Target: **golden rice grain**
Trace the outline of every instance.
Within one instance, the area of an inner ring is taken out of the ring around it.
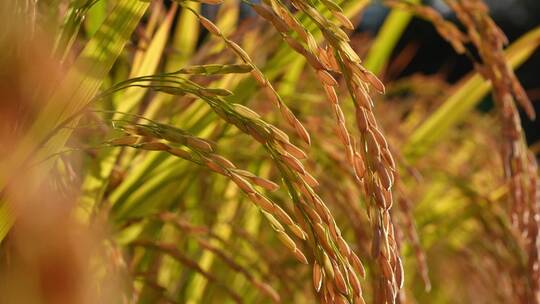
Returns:
[[[279,141],[284,142],[289,142],[289,138],[287,134],[281,130],[272,125],[268,125],[268,126],[271,130],[271,132],[274,138]]]
[[[252,185],[247,180],[242,177],[238,175],[233,173],[231,176],[231,178],[238,186],[239,187],[245,192],[249,194],[249,193],[253,193],[256,192]]]
[[[289,250],[290,248],[291,252],[295,252],[297,248],[295,243],[289,235],[282,231],[281,231],[277,234],[279,239]]]
[[[221,36],[222,34],[219,28],[212,22],[208,19],[204,17],[199,15],[198,17],[201,24],[204,27],[211,33],[218,36]]]
[[[379,191],[375,190],[373,194],[374,196],[374,200],[378,207],[386,210],[389,205],[389,202],[387,202],[383,192],[380,189]],[[376,186],[375,188],[377,188]]]
[[[191,160],[192,158],[190,153],[189,152],[179,148],[171,147],[168,152],[171,154],[176,156],[187,160]]]
[[[295,129],[301,139],[308,145],[312,144],[311,143],[310,135],[309,134],[303,125],[296,119],[295,118],[294,127]]]
[[[344,122],[342,121],[338,121],[337,125],[338,127],[338,135],[340,139],[344,145],[349,146],[351,145],[351,138]]]
[[[334,277],[334,281],[338,291],[343,294],[348,294],[348,291],[347,284],[343,275],[341,271],[337,265],[333,264]]]
[[[343,27],[344,27],[350,30],[354,30],[355,28],[351,21],[342,13],[338,11],[333,11],[332,14],[336,17]]]
[[[264,210],[270,213],[274,213],[274,205],[272,202],[262,195],[258,193],[254,192],[255,193],[248,193],[249,198],[258,206],[262,208]]]
[[[263,214],[267,219],[270,223],[273,229],[277,232],[283,232],[285,231],[283,226],[273,215],[268,212],[264,211],[262,211]]]
[[[331,70],[332,70],[332,66],[326,50],[325,48],[319,47],[315,53],[316,53],[320,61],[326,69]]]
[[[198,150],[200,150],[207,153],[212,152],[213,152],[213,149],[211,145],[207,142],[201,139],[193,137],[188,137],[186,140],[186,145],[193,147]]]
[[[311,187],[316,187],[320,184],[319,183],[310,173],[306,171],[304,175],[302,175],[303,180]]]
[[[204,164],[213,171],[223,175],[228,175],[229,173],[221,166],[214,162],[209,160]]]
[[[327,57],[329,61],[329,64],[331,68],[331,70],[336,71],[340,71],[340,67],[334,55],[335,50],[332,46],[328,46],[326,50],[327,54]]]
[[[280,144],[284,149],[284,150],[292,155],[298,159],[306,159],[307,157],[306,153],[302,150],[294,145],[288,142],[282,142],[281,140]]]
[[[321,268],[317,262],[314,262],[312,273],[313,286],[314,286],[315,291],[319,292],[321,288],[323,280],[323,272]]]
[[[365,270],[362,263],[361,262],[357,255],[353,252],[351,252],[351,254],[349,256],[349,261],[355,272],[359,274],[362,278],[365,278]]]
[[[349,246],[345,240],[340,236],[339,235],[336,239],[339,250],[344,256],[349,256],[351,252],[351,250]]]
[[[335,86],[338,84],[336,80],[326,71],[321,69],[317,71],[317,74],[320,80],[326,85],[331,86]]]
[[[306,240],[307,238],[307,233],[299,226],[295,224],[291,225],[289,225],[290,230],[299,238],[303,240]]]
[[[233,41],[227,40],[228,45],[234,50],[234,52],[238,54],[245,63],[250,63],[251,61],[250,57],[238,44]]]
[[[229,160],[220,155],[216,154],[211,154],[210,157],[211,159],[219,164],[225,168],[229,169],[236,168],[236,166]]]
[[[256,140],[261,143],[266,143],[268,139],[266,136],[265,132],[258,127],[250,124],[245,126],[246,128],[246,133],[247,133],[253,137]]]
[[[383,158],[388,166],[393,170],[395,171],[396,165],[393,157],[388,148],[384,148],[386,149],[382,149],[382,154]]]
[[[296,248],[293,253],[297,259],[299,261],[304,264],[309,264],[308,260],[307,259],[303,253],[303,252]]]
[[[348,280],[353,290],[353,293],[356,295],[362,295],[362,291],[360,282],[358,278],[354,272],[350,269],[348,269],[347,274]]]
[[[304,55],[308,53],[307,52],[300,42],[299,44],[299,42],[293,38],[289,36],[286,36],[283,38],[288,45],[297,52]]]
[[[370,72],[366,72],[366,76],[368,81],[379,93],[383,94],[385,93],[385,89],[384,85],[374,74]]]
[[[366,114],[366,110],[363,108],[356,108],[356,120],[359,131],[364,132],[366,131],[369,125],[368,118]]]
[[[296,118],[295,116],[289,108],[285,106],[281,106],[280,109],[282,115],[290,125],[294,125]]]
[[[311,208],[306,208],[306,212],[311,221],[315,224],[321,224],[322,222],[322,220],[318,213],[313,209]]]
[[[294,225],[294,222],[290,216],[279,206],[274,204],[274,213],[273,213],[283,224],[288,225]]]
[[[281,187],[275,183],[269,180],[256,176],[254,176],[249,179],[253,182],[253,183],[264,188],[265,189],[272,192],[277,190]]]
[[[374,107],[373,102],[371,98],[367,92],[363,87],[357,87],[355,91],[354,92],[354,96],[356,97],[356,101],[358,104],[358,106],[368,109],[370,109]]]
[[[393,176],[386,166],[384,166],[381,162],[377,162],[376,166],[376,170],[380,180],[381,184],[382,185],[384,189],[388,190],[392,187],[394,180],[393,181]]]
[[[343,123],[345,122],[345,116],[341,108],[338,104],[334,104],[333,107],[335,113],[337,118],[338,122]]]
[[[380,265],[382,272],[383,275],[387,280],[392,281],[393,279],[393,271],[391,266],[387,259],[382,256],[380,256],[378,260],[378,264]]]
[[[378,159],[380,159],[381,155],[381,152],[380,147],[378,143],[372,130],[371,129],[367,129],[365,133],[366,141],[367,152],[369,153],[371,157]]]
[[[316,70],[320,70],[324,68],[323,64],[319,61],[319,59],[309,52],[305,52],[304,56],[309,64],[311,66]]]
[[[281,160],[287,164],[290,168],[299,173],[302,175],[305,175],[305,170],[304,166],[300,163],[300,161],[292,156],[288,155],[280,155]]]
[[[388,144],[384,136],[380,130],[380,129],[377,128],[373,128],[372,130],[378,143],[382,149],[388,149]]]
[[[404,271],[402,261],[400,257],[398,255],[397,257],[397,261],[396,270],[395,275],[396,273],[396,280],[397,284],[400,289],[403,288],[404,278]]]
[[[332,86],[325,85],[323,86],[327,97],[329,101],[333,104],[338,104],[339,102],[337,94],[334,87]]]
[[[361,155],[360,154],[356,152],[354,155],[353,163],[354,165],[354,169],[356,174],[359,178],[363,178],[366,172],[366,168],[364,164],[364,162]]]

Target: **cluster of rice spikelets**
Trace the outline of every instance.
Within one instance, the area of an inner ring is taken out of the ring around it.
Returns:
[[[285,42],[298,53],[305,57],[308,64],[313,68],[325,91],[336,118],[338,134],[345,148],[346,157],[351,166],[360,186],[364,188],[370,206],[369,215],[372,220],[374,234],[372,253],[378,265],[380,282],[377,291],[377,301],[393,303],[403,282],[403,272],[389,211],[393,201],[391,189],[396,173],[394,161],[384,136],[378,126],[372,111],[374,105],[369,94],[369,88],[372,87],[379,92],[384,92],[384,86],[373,74],[362,67],[360,58],[350,46],[348,36],[338,25],[353,30],[353,25],[344,15],[338,5],[331,1],[322,2],[338,21],[339,25],[334,24],[308,3],[301,1],[291,1],[292,6],[307,15],[317,26],[324,36],[326,43],[325,48],[318,45],[312,34],[304,28],[285,5],[279,1],[268,1],[270,5],[252,5],[255,11],[261,16],[272,23],[280,33]],[[356,107],[358,128],[360,132],[360,138],[356,141],[347,129],[345,119],[335,88],[339,85],[332,73],[343,77]],[[334,300],[332,291],[328,290],[322,295],[325,300]],[[299,37],[298,42],[291,33]]]
[[[373,103],[369,94],[370,85],[380,92],[384,92],[384,86],[374,75],[361,66],[360,59],[350,45],[348,36],[342,29],[309,4],[301,1],[293,1],[292,5],[307,15],[321,30],[327,42],[326,48],[319,46],[313,36],[296,18],[283,2],[270,1],[266,4],[249,3],[258,14],[272,23],[289,46],[304,57],[310,66],[314,68],[335,113],[339,135],[346,150],[346,157],[359,184],[364,190],[368,199],[374,235],[372,253],[379,267],[378,301],[392,303],[403,283],[403,269],[394,235],[394,230],[389,212],[392,202],[391,188],[396,175],[395,164],[387,143],[372,113]],[[231,94],[225,90],[205,88],[179,75],[180,71],[172,74],[132,79],[113,87],[111,92],[133,86],[141,86],[172,94],[192,94],[207,102],[219,116],[263,144],[274,160],[287,185],[288,190],[294,202],[294,217],[284,217],[284,211],[277,217],[289,225],[300,239],[306,239],[314,254],[313,269],[314,286],[324,302],[363,303],[362,292],[358,276],[364,276],[363,266],[357,256],[347,245],[328,208],[312,188],[318,184],[315,178],[307,171],[299,160],[307,157],[302,150],[290,143],[288,136],[277,128],[262,121],[257,113],[244,106],[225,102],[222,97]],[[285,104],[270,82],[255,65],[248,54],[237,44],[225,36],[215,24],[187,6],[210,33],[222,39],[226,45],[240,59],[260,85],[267,92],[285,120],[293,127],[304,142],[310,144],[309,134],[292,112]],[[355,141],[347,129],[335,88],[339,84],[331,73],[343,75],[356,106],[358,127],[362,136]],[[283,210],[252,189],[244,177],[208,161],[204,164],[212,169],[230,177],[252,200],[270,214]],[[336,3],[324,0],[325,5],[341,25],[349,29],[355,28]],[[280,227],[274,227],[283,241],[303,263],[308,261],[295,243]],[[150,142],[134,146],[143,149],[159,149],[180,154],[177,150],[165,144]],[[207,69],[197,70],[193,68],[187,72],[207,73]]]
[[[517,106],[520,105],[531,119],[535,118],[534,108],[521,85],[504,57],[504,47],[508,42],[505,35],[490,17],[487,6],[480,0],[445,0],[456,14],[460,22],[465,26],[466,34],[461,32],[453,25],[445,20],[434,10],[424,6],[412,4],[402,1],[387,1],[392,5],[407,9],[432,22],[442,37],[449,41],[457,53],[464,53],[474,60],[473,56],[464,48],[464,43],[471,42],[479,53],[481,62],[475,64],[476,70],[493,85],[493,93],[502,126],[501,130],[502,134],[501,155],[503,160],[504,170],[511,205],[509,215],[514,226],[519,232],[525,241],[528,255],[529,272],[528,283],[530,289],[524,288],[521,295],[521,301],[540,301],[540,268],[538,257],[540,252],[538,232],[540,226],[539,217],[539,206],[537,198],[537,167],[535,157],[528,151],[524,138]]]
[[[465,48],[464,44],[471,42],[478,52],[481,62],[475,62],[475,69],[493,85],[493,93],[502,126],[501,131],[501,156],[503,160],[504,174],[508,190],[510,205],[509,215],[512,223],[526,243],[525,247],[528,254],[528,268],[529,275],[527,284],[531,288],[525,288],[519,291],[521,301],[532,301],[536,303],[540,302],[540,266],[538,258],[540,251],[538,232],[540,226],[539,217],[539,203],[537,199],[537,167],[535,158],[528,150],[524,138],[519,115],[517,105],[522,107],[530,119],[535,119],[534,108],[511,68],[504,58],[504,47],[508,42],[505,35],[490,17],[487,6],[480,0],[446,0],[446,2],[456,14],[459,20],[465,26],[466,33],[461,32],[457,27],[443,18],[432,8],[404,1],[396,1],[392,0],[386,2],[392,6],[408,10],[432,23],[442,37],[447,40],[458,53],[467,55],[474,62],[474,56]]]
[[[153,1],[149,17],[139,25],[144,29],[133,60],[121,60],[103,78],[106,87],[94,100],[90,117],[83,117],[63,154],[86,151],[80,172],[61,156],[50,179],[61,192],[79,189],[78,178],[93,180],[96,166],[100,180],[83,185],[83,197],[93,202],[88,206],[90,227],[112,228],[102,241],[113,272],[127,278],[123,295],[125,303],[154,302],[186,303],[221,302],[225,296],[232,302],[309,302],[357,304],[368,302],[380,304],[467,299],[505,299],[511,302],[540,303],[540,199],[537,163],[525,144],[517,110],[520,104],[532,118],[535,112],[502,53],[507,40],[491,19],[482,0],[446,0],[464,26],[447,21],[433,8],[403,0],[385,0],[386,5],[407,11],[430,22],[458,53],[470,57],[479,73],[492,83],[502,130],[502,143],[494,140],[497,130],[490,114],[467,113],[462,127],[451,130],[437,148],[411,163],[399,150],[432,115],[440,97],[452,87],[441,77],[412,77],[389,83],[387,96],[375,98],[387,89],[375,74],[365,68],[354,46],[369,40],[358,33],[349,38],[355,27],[347,16],[360,10],[359,5],[339,0],[283,0],[244,1],[260,21],[248,18],[237,25],[238,2],[232,1],[220,6],[217,21],[202,13],[200,4],[219,5],[223,0]],[[63,34],[55,50],[63,61],[74,45],[93,35],[83,36],[76,26]],[[90,127],[109,121],[116,136],[96,148],[93,144],[102,141],[110,124],[90,135]],[[74,17],[82,19],[96,1],[85,0],[84,9],[72,4]],[[400,251],[407,256],[407,270],[417,265],[404,289],[404,267]],[[171,65],[167,55],[179,51],[183,58]],[[190,39],[193,45],[182,50],[178,37]],[[502,159],[484,157],[499,146]],[[130,88],[144,88],[132,100]],[[62,122],[50,135],[70,126]],[[510,201],[507,215],[499,205]],[[133,106],[124,107],[123,98],[129,98]],[[268,223],[272,229],[262,229],[260,221]],[[504,165],[504,176],[496,170]],[[157,70],[175,71],[155,74]]]
[[[165,151],[174,155],[197,163],[228,177],[239,186],[257,206],[261,208],[264,215],[270,220],[280,239],[302,263],[308,263],[307,259],[293,239],[285,231],[281,223],[285,224],[299,239],[309,241],[315,256],[319,258],[320,262],[314,262],[315,268],[323,271],[318,271],[320,283],[317,288],[321,288],[323,277],[329,278],[326,289],[334,291],[333,298],[341,297],[338,292],[345,294],[351,289],[361,296],[360,284],[356,272],[364,277],[364,269],[355,253],[350,250],[328,208],[313,189],[318,183],[306,170],[299,159],[306,158],[306,154],[299,148],[290,143],[288,136],[276,127],[265,122],[254,112],[243,105],[226,103],[221,97],[228,94],[225,90],[203,88],[184,78],[175,75],[181,74],[177,72],[169,75],[149,76],[131,80],[113,87],[112,91],[131,86],[149,86],[149,80],[153,89],[174,94],[192,94],[207,102],[219,116],[263,144],[272,157],[287,184],[289,192],[295,203],[294,220],[283,209],[255,190],[251,183],[266,187],[267,190],[276,190],[277,185],[267,180],[255,176],[247,171],[236,169],[232,163],[215,154],[211,154],[211,146],[200,139],[187,135],[184,131],[153,122],[149,125],[139,125],[131,126],[123,122],[115,122],[116,126],[133,135],[116,139],[110,143],[117,145],[128,145],[140,149]],[[198,152],[198,158],[183,150],[162,142],[164,140],[185,145]],[[218,68],[214,66],[201,66],[182,70],[185,71],[207,71]],[[322,270],[319,265],[325,265],[327,270]],[[221,68],[221,72],[232,68]],[[171,86],[173,80],[175,86]]]
[[[139,124],[135,125],[127,123],[121,124],[117,123],[117,127],[123,130],[129,135],[109,141],[110,145],[121,146],[129,146],[143,150],[154,151],[163,151],[205,167],[229,178],[250,198],[253,203],[262,209],[265,216],[270,222],[283,242],[301,262],[307,263],[306,257],[297,247],[293,240],[285,231],[283,224],[300,239],[306,239],[306,234],[291,218],[282,208],[267,198],[256,189],[254,185],[261,187],[269,191],[275,191],[279,189],[278,185],[266,179],[259,177],[248,171],[239,169],[229,160],[215,153],[211,143],[203,139],[188,134],[183,130],[157,123],[150,125]],[[192,152],[172,146],[171,143],[188,147]]]
[[[278,108],[285,121],[289,123],[296,131],[301,139],[309,145],[310,143],[310,138],[305,128],[295,116],[291,110],[287,106],[277,92],[270,82],[266,77],[253,62],[248,54],[235,42],[227,38],[215,24],[195,11],[188,7],[185,7],[196,15],[200,22],[210,33],[222,39],[230,50],[243,62],[252,68],[251,73],[260,85],[267,93],[276,107]]]
[[[294,6],[308,15],[320,27],[328,42],[326,49],[319,47],[314,38],[299,22],[283,3],[275,1],[270,6],[251,4],[257,13],[272,23],[291,47],[305,57],[307,61],[316,71],[336,114],[340,138],[345,146],[347,158],[360,184],[363,184],[372,206],[370,213],[374,230],[373,254],[381,270],[379,294],[381,301],[393,302],[403,281],[402,265],[397,251],[392,224],[388,210],[392,204],[391,187],[394,179],[395,165],[387,144],[375,121],[372,111],[373,104],[368,94],[368,85],[374,86],[380,93],[385,89],[376,77],[361,66],[359,58],[348,43],[348,37],[339,27],[322,16],[317,10],[303,2],[293,2]],[[261,121],[257,113],[239,104],[231,105],[222,100],[229,93],[222,90],[203,88],[177,74],[134,79],[114,87],[112,91],[132,86],[144,86],[144,82],[150,82],[153,89],[174,94],[192,93],[207,102],[217,114],[263,144],[268,150],[284,178],[295,204],[295,219],[298,225],[289,217],[284,221],[291,225],[299,238],[306,239],[307,235],[298,226],[311,233],[311,245],[315,257],[313,272],[314,286],[317,291],[321,291],[321,298],[327,302],[363,302],[358,275],[364,276],[364,271],[360,261],[344,240],[329,210],[312,188],[318,184],[299,161],[307,156],[304,152],[289,142],[288,135],[276,128]],[[208,19],[193,11],[202,24],[210,33],[223,39],[227,47],[235,53],[244,64],[250,66],[253,77],[267,91],[284,118],[306,143],[310,143],[309,135],[300,122],[287,107],[268,80],[253,63],[248,54],[237,44],[223,35],[219,28]],[[356,100],[359,123],[362,138],[359,142],[360,150],[354,143],[347,129],[334,87],[339,85],[330,72],[346,74],[347,84]],[[243,177],[230,173],[231,177],[258,205],[271,214],[277,206],[268,202],[259,193],[254,193]],[[290,238],[277,226],[278,235],[303,263],[308,261]],[[352,25],[337,6],[328,1],[327,6],[341,23],[351,30]],[[161,143],[145,143],[136,147],[144,149],[162,149],[170,152],[171,148]],[[292,30],[308,45],[307,49],[290,35]],[[209,167],[219,170],[211,161]]]

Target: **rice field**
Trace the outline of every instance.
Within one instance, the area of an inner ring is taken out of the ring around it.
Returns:
[[[522,120],[536,120],[535,105],[515,73],[540,47],[540,27],[510,42],[482,0],[444,0],[455,18],[450,20],[433,7],[416,0],[381,1],[391,11],[375,36],[358,29],[372,1],[188,0],[17,0],[0,2],[0,15],[5,25],[0,31],[0,303],[350,303],[540,303],[540,201],[537,160],[540,149],[526,140]],[[427,21],[455,54],[467,59],[474,68],[457,82],[434,75],[391,76],[389,71],[406,68],[407,52],[396,53],[400,37],[413,18]],[[478,109],[486,99],[492,103],[488,111]]]

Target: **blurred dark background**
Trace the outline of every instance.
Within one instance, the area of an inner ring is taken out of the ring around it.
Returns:
[[[418,18],[414,18],[403,35],[394,53],[394,58],[406,48],[413,49],[415,53],[407,67],[392,77],[403,77],[418,73],[429,75],[438,74],[444,77],[450,82],[454,82],[473,69],[467,57],[456,54],[447,42],[440,37],[432,25]],[[490,8],[492,17],[505,33],[511,42],[516,40],[522,35],[540,25],[540,0],[484,0]],[[517,74],[533,103],[538,114],[540,111],[540,51],[537,50],[533,56],[522,66],[517,70]],[[380,4],[374,4],[367,8],[359,25],[358,31],[365,31],[375,34],[390,10]],[[522,121],[529,143],[533,144],[540,140],[540,118],[533,122],[529,120],[522,114]],[[455,21],[455,17],[442,0],[423,1],[438,10],[445,18]],[[488,110],[492,105],[491,96],[488,96],[480,106],[479,110]]]

